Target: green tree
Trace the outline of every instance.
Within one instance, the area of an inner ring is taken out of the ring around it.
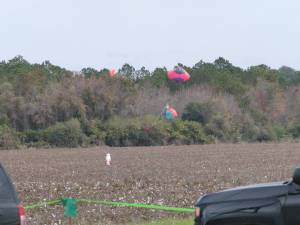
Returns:
[[[208,123],[210,119],[214,114],[214,112],[213,107],[211,103],[188,103],[184,109],[183,113],[182,114],[182,119],[185,120],[192,121],[196,121],[200,123],[204,124]]]
[[[76,119],[72,119],[66,122],[57,123],[53,126],[49,127],[44,133],[45,139],[50,145],[60,147],[77,147],[83,144],[85,138],[81,128],[80,122]]]
[[[135,68],[127,63],[125,64],[124,64],[118,72],[121,76],[126,77],[126,78],[134,80],[135,76],[134,77],[135,72]]]

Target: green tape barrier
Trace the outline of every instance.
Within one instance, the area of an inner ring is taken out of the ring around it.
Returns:
[[[25,210],[26,209],[28,210],[37,208],[46,207],[48,204],[48,206],[61,204],[62,203],[62,199],[54,199],[56,200],[52,200],[38,203],[30,205],[25,206]]]
[[[184,208],[168,206],[151,204],[133,203],[122,202],[108,201],[101,200],[87,199],[76,199],[76,202],[79,203],[94,204],[105,205],[114,206],[129,207],[142,208],[160,210],[174,212],[194,212],[194,208]],[[65,199],[55,199],[57,200],[53,200],[25,206],[25,209],[29,210],[32,209],[43,207],[48,205],[50,205],[48,206],[61,204],[64,200]]]
[[[78,199],[78,203],[84,203],[97,204],[115,206],[132,207],[141,208],[152,209],[168,211],[181,212],[194,212],[194,209],[192,208],[184,208],[168,206],[159,205],[151,204],[134,203],[120,202],[108,201],[104,201],[85,199]]]

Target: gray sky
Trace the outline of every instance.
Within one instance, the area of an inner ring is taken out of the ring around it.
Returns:
[[[191,66],[200,60],[211,61],[221,56],[229,60],[234,64],[246,68],[251,65],[263,63],[275,68],[285,65],[300,69],[300,1],[296,0],[0,0],[0,19],[1,23],[0,34],[0,60],[7,60],[17,55],[22,55],[32,63],[40,63],[45,60],[49,60],[54,64],[73,70],[79,70],[84,67],[106,68],[118,68],[125,63],[129,63],[138,68],[145,65],[148,70],[160,66],[172,67],[179,62]]]

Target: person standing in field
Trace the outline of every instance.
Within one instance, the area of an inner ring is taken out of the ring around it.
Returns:
[[[165,115],[170,106],[169,106],[168,102],[164,107],[162,113],[162,114],[165,118]]]
[[[110,153],[107,153],[106,156],[105,161],[106,159],[106,165],[110,166],[111,164],[111,157]]]

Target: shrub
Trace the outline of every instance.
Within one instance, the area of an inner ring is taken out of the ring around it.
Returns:
[[[260,131],[259,127],[255,126],[254,121],[245,120],[247,121],[240,121],[240,130],[239,130],[242,142],[243,141],[253,142],[257,141],[257,137],[258,137]]]
[[[139,146],[162,145],[167,144],[169,137],[168,126],[168,122],[153,116],[145,116],[147,117],[136,118],[132,118],[128,119],[120,117],[115,117],[110,120],[106,123],[105,130],[106,132],[105,143],[110,146]]]
[[[267,129],[263,127],[262,128],[261,127],[257,136],[256,141],[263,142],[265,142],[275,140],[275,137],[271,130]]]
[[[257,124],[265,125],[268,121],[268,118],[260,111],[256,109],[252,108],[251,109],[250,107],[249,112],[256,123]]]
[[[211,121],[206,125],[205,129],[205,133],[208,135],[210,135],[217,138],[217,139],[222,141],[227,142],[232,139],[232,134],[231,125],[229,121],[225,119],[223,115],[217,114],[211,118]]]
[[[19,134],[22,144],[24,144],[28,147],[33,147],[37,148],[44,147],[49,147],[49,143],[46,142],[44,136],[45,131],[43,130],[28,130],[24,131],[19,133],[21,134]]]
[[[201,103],[203,104],[197,103],[190,103],[186,105],[182,114],[182,118],[183,120],[194,121],[201,122],[199,123],[205,124],[208,122],[214,113],[213,107],[211,103]]]
[[[44,133],[44,137],[45,139],[50,145],[60,147],[77,147],[83,144],[84,139],[85,137],[82,131],[80,123],[77,119],[72,119],[66,122],[60,122],[46,129]]]
[[[6,125],[2,125],[1,127],[0,125],[0,149],[13,149],[18,147],[20,143],[19,137],[18,136],[15,130],[11,128]]]
[[[160,117],[152,116],[148,115],[141,118],[141,125],[142,131],[140,137],[140,143],[142,146],[144,142],[145,143],[150,146],[151,145],[164,145],[168,144],[170,138],[170,134],[169,130],[171,129],[171,125],[170,122]]]
[[[285,128],[279,125],[276,125],[276,124],[272,126],[272,128],[274,135],[277,140],[280,140],[284,138],[285,136],[286,138],[286,132]]]
[[[240,107],[242,111],[246,111],[249,110],[249,105],[250,107],[251,100],[249,96],[245,96],[238,98],[239,100],[239,107]]]
[[[90,121],[86,121],[83,125],[83,131],[87,137],[86,140],[85,139],[87,145],[102,145],[104,142],[106,133],[105,135],[105,133],[102,122],[99,120],[92,120]]]
[[[173,129],[180,134],[179,138],[183,138],[181,141],[182,144],[201,144],[210,143],[213,141],[212,140],[208,138],[204,132],[203,128],[201,124],[194,121],[178,121],[173,125]]]
[[[300,136],[300,125],[297,125],[293,126],[288,129],[288,133],[294,138],[299,138]]]
[[[43,140],[43,131],[41,130],[29,130],[25,131],[20,134],[22,142],[25,143],[31,143],[38,142]]]
[[[105,143],[110,146],[124,146],[124,140],[128,138],[128,134],[126,131],[126,121],[123,121],[123,119],[119,117],[115,117],[111,119],[105,124],[106,137],[105,135]]]

